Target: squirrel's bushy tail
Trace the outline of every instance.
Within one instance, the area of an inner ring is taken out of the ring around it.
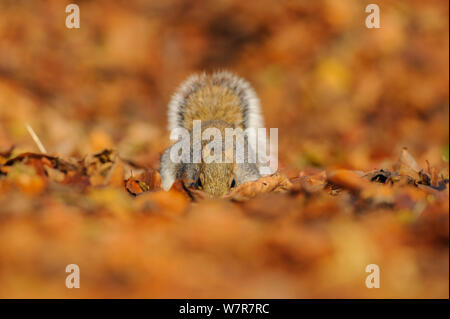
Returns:
[[[264,126],[263,119],[261,113],[259,100],[255,92],[248,82],[241,78],[227,71],[221,71],[208,75],[205,73],[193,75],[183,82],[172,97],[168,107],[168,116],[169,130],[179,127],[190,128],[192,124],[192,120],[223,120],[228,122],[232,125],[239,126],[244,129],[249,128],[259,128]]]

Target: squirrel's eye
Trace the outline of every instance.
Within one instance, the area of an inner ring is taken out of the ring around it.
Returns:
[[[202,178],[198,177],[197,182],[197,186],[200,190],[202,188],[202,184],[201,179]]]
[[[236,182],[234,178],[231,183],[230,188],[234,188],[236,186]]]

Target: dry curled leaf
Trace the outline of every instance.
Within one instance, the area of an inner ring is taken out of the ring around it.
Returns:
[[[161,188],[161,177],[158,171],[156,170],[146,170],[135,178],[147,188],[147,191],[151,191],[158,190]]]
[[[403,148],[399,157],[397,161],[393,165],[393,170],[401,176],[407,176],[413,180],[417,184],[430,185],[431,179],[430,175],[423,170],[419,165],[412,155],[410,154],[406,148]]]
[[[256,181],[243,183],[237,187],[229,194],[224,197],[229,198],[237,201],[248,199],[256,196],[261,193],[278,192],[283,192],[288,190],[292,187],[292,183],[284,176],[276,174],[268,176],[262,177]]]
[[[402,174],[408,175],[413,174],[417,174],[417,178],[419,173],[422,169],[421,168],[412,155],[408,152],[407,148],[403,148],[399,157],[397,160],[393,165],[393,169],[399,173]]]
[[[144,191],[138,181],[132,177],[131,177],[126,180],[125,185],[126,190],[131,194],[136,196],[137,195],[143,193]]]
[[[319,193],[326,187],[327,183],[326,171],[315,172],[312,174],[308,174],[308,172],[301,171],[299,175],[300,176],[290,179],[292,186],[291,190],[293,193],[302,191],[309,194]]]

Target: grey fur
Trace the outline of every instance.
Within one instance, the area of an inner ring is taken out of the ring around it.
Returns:
[[[168,111],[169,130],[179,127],[182,127],[184,118],[184,111],[188,97],[200,88],[209,85],[222,85],[227,87],[233,91],[239,99],[244,121],[244,128],[259,128],[263,127],[263,119],[261,113],[259,100],[255,92],[248,82],[237,76],[229,72],[224,71],[214,73],[210,76],[203,74],[190,76],[186,81],[182,83],[173,96],[169,104]],[[170,158],[170,151],[173,145],[165,151],[161,157],[161,170],[162,186],[165,191],[170,189],[176,179],[180,178],[191,181],[194,186],[199,177],[199,164],[194,163],[173,163]],[[234,167],[234,173],[237,185],[241,184],[245,182],[257,180],[261,175],[259,174],[258,165],[254,163],[248,163],[247,158],[247,154],[245,154],[244,163],[236,163]],[[194,148],[191,144],[190,154],[190,158],[192,162]],[[245,135],[245,150],[247,150],[248,139]],[[198,144],[202,141],[196,141]]]

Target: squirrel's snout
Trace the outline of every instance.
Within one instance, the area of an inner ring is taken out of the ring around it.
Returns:
[[[228,193],[231,189],[230,184],[232,179],[233,171],[233,165],[229,163],[211,163],[202,165],[200,174],[202,177],[202,189],[209,194],[216,197],[220,197]]]

